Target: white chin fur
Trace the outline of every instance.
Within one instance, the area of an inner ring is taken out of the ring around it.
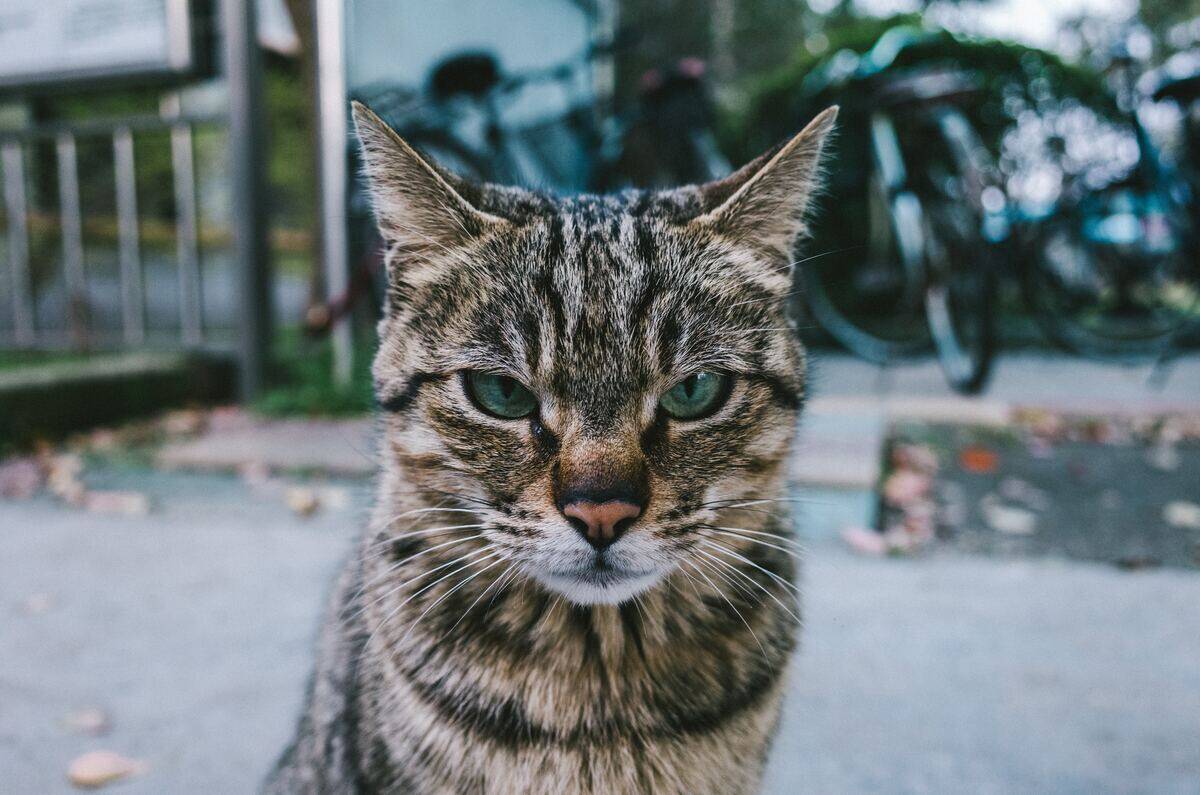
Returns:
[[[659,583],[663,576],[662,572],[654,571],[646,574],[627,576],[605,582],[592,581],[582,576],[563,576],[536,569],[528,572],[544,586],[578,605],[609,604],[615,605],[629,600]]]

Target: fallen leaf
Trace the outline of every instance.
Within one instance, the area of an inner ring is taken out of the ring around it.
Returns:
[[[842,529],[841,536],[845,543],[854,551],[865,555],[880,557],[888,553],[888,544],[880,533],[874,530],[856,526],[851,526]]]
[[[82,502],[84,509],[92,513],[113,514],[128,516],[143,516],[149,513],[150,505],[148,497],[142,493],[129,491],[89,491],[84,494]]]
[[[64,719],[63,723],[66,728],[75,733],[93,736],[99,736],[105,734],[111,727],[111,723],[106,712],[98,707],[87,707],[70,712]]]
[[[995,494],[988,494],[980,501],[980,510],[986,524],[992,529],[998,532],[1011,535],[1029,535],[1036,532],[1037,520],[1037,515],[1028,509],[1003,504]]]
[[[882,492],[885,500],[890,506],[903,507],[923,498],[928,494],[932,484],[931,477],[911,470],[902,469],[892,472],[885,481]]]
[[[25,614],[33,616],[42,615],[53,609],[56,605],[56,600],[52,594],[43,592],[39,592],[30,595],[23,601],[21,606],[22,610]]]
[[[1146,451],[1146,461],[1153,468],[1166,472],[1172,472],[1178,469],[1181,463],[1181,456],[1174,444],[1166,443],[1157,443]]]
[[[927,445],[911,444],[900,444],[895,447],[892,454],[893,465],[899,469],[910,469],[928,475],[932,475],[936,473],[939,467],[937,453]]]
[[[293,487],[288,490],[285,496],[285,500],[288,508],[298,515],[304,517],[312,516],[320,506],[320,502],[316,493],[311,489],[303,487]]]
[[[0,497],[8,499],[28,499],[35,495],[41,486],[43,479],[42,471],[36,460],[32,458],[13,458],[0,463]]]
[[[98,788],[127,777],[143,773],[147,767],[144,762],[127,758],[112,751],[101,750],[83,754],[71,762],[67,774],[68,780],[78,788],[91,789]]]
[[[998,463],[998,455],[993,451],[985,447],[975,445],[964,448],[960,453],[959,460],[960,465],[965,471],[977,474],[989,474],[996,470]]]
[[[1200,504],[1187,501],[1180,500],[1170,502],[1164,506],[1162,514],[1164,521],[1173,527],[1181,529],[1200,530]]]

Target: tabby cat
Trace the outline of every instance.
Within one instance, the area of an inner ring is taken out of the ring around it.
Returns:
[[[374,375],[381,414],[381,474],[373,520],[336,586],[298,735],[266,783],[268,793],[749,793],[757,790],[777,720],[798,624],[786,486],[789,453],[805,389],[805,357],[788,310],[794,245],[804,226],[836,108],[822,113],[798,136],[719,182],[667,191],[556,198],[513,188],[471,184],[426,161],[365,106],[353,109],[380,230],[387,241],[389,286]]]

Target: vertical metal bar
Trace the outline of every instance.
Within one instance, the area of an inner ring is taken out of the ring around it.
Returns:
[[[33,299],[30,288],[28,226],[23,154],[22,145],[17,141],[5,141],[0,156],[3,162],[4,190],[8,229],[9,257],[13,305],[14,339],[19,346],[29,346],[35,342]]]
[[[221,0],[223,43],[229,99],[229,136],[231,156],[232,190],[233,244],[236,265],[239,271],[239,335],[241,381],[240,388],[243,399],[251,399],[261,391],[270,335],[271,317],[270,262],[266,235],[267,225],[263,147],[265,138],[262,117],[262,83],[260,54],[256,39],[256,4],[242,0]]]
[[[344,37],[344,0],[318,0],[315,11],[317,58],[317,85],[319,166],[321,213],[321,251],[325,272],[326,298],[346,296],[349,280],[347,213],[347,145],[348,137]],[[335,384],[349,384],[353,366],[353,344],[350,317],[346,315],[336,321],[332,329],[333,377]]]
[[[130,128],[124,127],[116,130],[113,135],[115,180],[118,221],[118,239],[124,337],[127,344],[136,345],[145,340],[145,313],[139,241],[135,161],[133,137]]]
[[[56,144],[64,283],[66,287],[67,330],[75,344],[81,346],[86,342],[87,302],[82,229],[82,214],[77,165],[77,150],[75,136],[69,132],[63,132],[58,136]]]
[[[199,345],[203,340],[202,282],[198,241],[198,215],[195,184],[193,130],[189,122],[174,123],[171,128],[171,144],[176,217],[176,237],[180,295],[180,318],[182,341],[190,346]]]

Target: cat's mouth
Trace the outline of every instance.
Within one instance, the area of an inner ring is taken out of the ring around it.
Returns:
[[[656,584],[664,576],[657,569],[641,570],[629,569],[613,565],[602,554],[595,556],[589,564],[569,569],[546,569],[532,572],[535,578],[548,588],[561,594],[577,604],[615,604],[626,601]]]

